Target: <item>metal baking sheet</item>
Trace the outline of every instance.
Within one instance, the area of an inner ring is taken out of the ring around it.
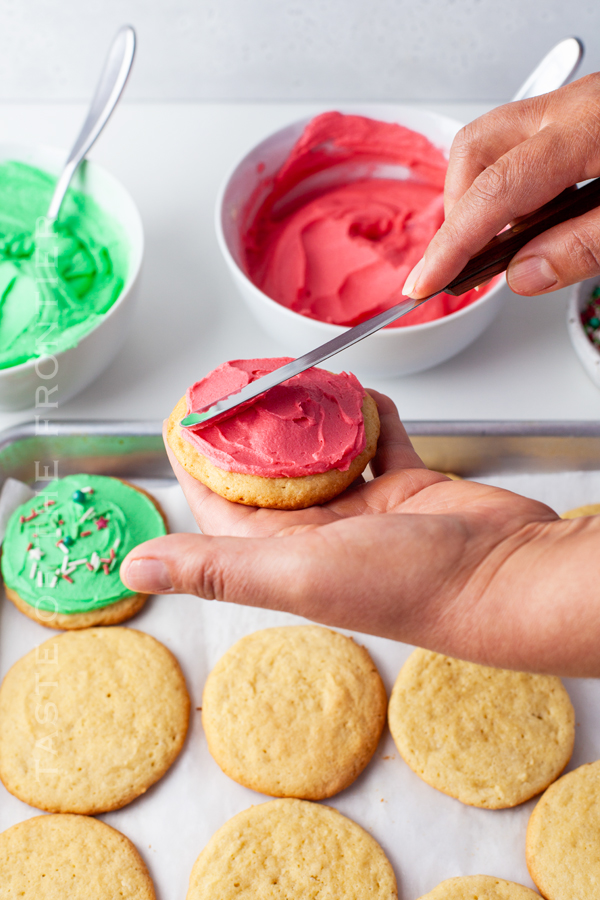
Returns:
[[[199,710],[205,678],[222,654],[239,638],[261,628],[304,621],[292,615],[210,602],[187,596],[152,597],[143,611],[127,624],[156,636],[176,654],[182,665],[193,702],[190,732],[180,758],[162,780],[143,796],[123,809],[100,817],[132,839],[147,863],[160,900],[183,900],[194,860],[217,828],[238,811],[269,799],[228,780],[208,754]],[[525,828],[535,800],[513,810],[489,811],[467,807],[425,785],[401,760],[387,730],[371,763],[353,786],[327,802],[365,827],[381,843],[397,873],[400,900],[415,900],[446,878],[458,875],[484,873],[532,886],[525,863]],[[600,427],[590,423],[418,423],[406,424],[418,451],[429,466],[527,493],[561,509],[600,499]],[[126,476],[151,490],[166,510],[172,531],[198,530],[164,454],[159,422],[94,422],[66,421],[52,424],[57,434],[37,436],[35,425],[22,425],[0,434],[0,487],[8,476],[33,484],[46,465],[52,475],[56,460],[59,476],[78,471]],[[565,680],[577,713],[577,734],[574,755],[569,768],[600,758],[600,684],[592,680]],[[0,676],[25,653],[54,633],[23,616],[4,597],[0,609]],[[369,650],[381,673],[389,694],[400,667],[412,650],[408,646],[372,636],[352,634]],[[11,796],[0,785],[0,831],[39,812]]]
[[[474,478],[498,472],[506,473],[587,471],[600,469],[600,424],[593,422],[452,422],[405,422],[406,427],[420,456],[429,467]],[[54,460],[60,460],[62,476],[79,470],[97,474],[134,475],[138,477],[172,477],[161,438],[162,425],[157,421],[91,421],[68,420],[49,423],[54,434],[40,434],[41,427],[33,422],[19,425],[0,433],[0,486],[10,476],[31,483],[35,480],[35,460],[41,465],[52,465]]]

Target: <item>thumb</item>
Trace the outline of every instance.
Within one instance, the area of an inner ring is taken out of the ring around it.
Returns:
[[[600,210],[596,209],[584,215],[558,225],[529,242],[512,260],[507,271],[508,284],[515,293],[523,295],[536,295],[552,291],[597,275],[600,271]]]
[[[297,535],[293,541],[289,538],[259,539],[225,537],[191,534],[172,534],[142,543],[132,550],[121,564],[120,575],[125,585],[134,591],[151,594],[179,593],[196,595],[203,598],[277,609],[288,609],[302,604],[304,587],[303,566],[308,549],[302,535]],[[282,584],[287,586],[285,591],[280,590]]]

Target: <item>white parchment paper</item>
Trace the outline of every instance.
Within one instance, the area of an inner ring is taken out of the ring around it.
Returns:
[[[127,835],[136,844],[152,875],[159,900],[185,900],[190,871],[198,854],[214,832],[236,812],[270,799],[238,785],[223,774],[208,752],[198,709],[206,676],[223,653],[240,637],[261,628],[303,622],[294,616],[205,601],[185,596],[152,597],[141,614],[126,624],[154,635],[173,651],[183,667],[192,700],[192,720],[184,750],[172,769],[148,793],[123,809],[100,817]],[[424,784],[400,759],[387,728],[373,760],[353,786],[327,802],[368,830],[384,848],[396,872],[401,900],[415,900],[447,877],[484,873],[532,886],[525,863],[525,830],[535,799],[514,810],[490,811],[469,808]],[[560,512],[585,503],[600,502],[600,472],[523,476],[502,475],[484,480],[544,501]],[[600,683],[590,680],[565,681],[577,713],[576,747],[569,769],[600,758]],[[0,676],[27,651],[51,636],[52,632],[22,615],[3,597],[0,613]],[[412,648],[387,640],[356,634],[355,638],[369,650],[390,693],[400,667]],[[172,531],[197,531],[195,524],[178,485],[168,482],[143,482],[164,506]],[[0,831],[39,812],[11,796],[0,784]]]

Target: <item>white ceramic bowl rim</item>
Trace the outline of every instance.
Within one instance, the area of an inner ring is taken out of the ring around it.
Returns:
[[[275,301],[255,285],[238,263],[230,249],[223,230],[223,207],[225,194],[234,175],[250,155],[258,150],[262,144],[291,127],[301,128],[310,122],[314,116],[295,120],[269,134],[249,149],[243,152],[231,166],[220,185],[215,206],[215,225],[218,244],[229,265],[235,268],[252,291],[262,298],[273,304],[293,321],[299,319],[308,320],[323,328],[324,335],[334,337],[347,331],[348,327],[325,322],[319,319],[303,315]],[[458,319],[486,302],[491,294],[504,283],[504,276],[481,297],[467,306],[431,321],[395,328],[384,328],[379,330],[380,339],[391,340],[399,330],[406,333],[427,330],[438,327],[440,323]],[[461,123],[450,117],[413,107],[400,107],[395,105],[394,110],[406,109],[414,113],[418,110],[418,114],[433,121],[445,120],[449,125],[462,127]],[[360,112],[360,107],[355,107],[354,114],[369,114]],[[371,110],[370,117],[374,118]]]
[[[101,321],[97,325],[109,318],[127,297],[130,288],[137,278],[142,264],[144,248],[144,237],[142,221],[135,202],[127,190],[119,180],[100,164],[92,160],[85,159],[85,165],[96,171],[118,191],[130,205],[131,210],[137,220],[137,224],[139,231],[139,248],[137,254],[132,257],[133,264],[129,266],[128,273],[118,298],[104,314]],[[51,145],[43,144],[27,145],[8,142],[1,142],[0,151],[14,154],[15,161],[21,161],[22,157],[32,153],[36,155],[41,154],[53,155],[63,160],[67,158],[68,151]],[[0,376],[34,368],[40,359],[36,357],[19,364],[0,370]],[[79,345],[94,330],[92,329],[80,338]],[[47,170],[43,164],[38,164],[38,169]],[[94,197],[95,202],[102,208],[102,203]],[[58,351],[57,356],[66,351]],[[10,157],[5,155],[5,160]]]

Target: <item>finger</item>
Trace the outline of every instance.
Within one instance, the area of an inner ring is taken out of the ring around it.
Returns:
[[[418,622],[424,622],[424,606],[442,583],[447,601],[450,590],[449,577],[456,578],[464,545],[464,529],[453,530],[442,540],[447,528],[445,516],[370,516],[365,519],[347,519],[290,537],[252,539],[185,534],[169,535],[141,544],[129,553],[121,567],[121,578],[130,589],[138,592],[160,594],[184,593],[226,602],[290,612],[328,624],[394,636],[405,632],[395,631],[393,618],[402,618],[401,605],[405,599],[419,608]],[[423,591],[423,568],[420,554],[414,552],[417,544],[432,562],[427,571],[435,585],[435,590]],[[381,567],[377,579],[373,580],[372,559],[377,559]]]
[[[592,177],[599,152],[597,148],[593,156],[594,166],[589,163],[593,154],[587,155],[586,140],[581,141],[574,158],[572,136],[569,129],[550,125],[505,154],[481,173],[466,192],[455,204],[450,214],[429,245],[422,261],[408,277],[404,292],[417,299],[440,290],[462,270],[470,258],[510,222],[537,209],[576,182]]]
[[[524,247],[512,260],[507,271],[508,284],[515,293],[525,295],[535,295],[550,292],[600,274],[600,210],[596,209],[582,216],[563,223],[537,237]]]
[[[387,396],[369,388],[368,393],[372,396],[378,407],[381,428],[376,455],[371,462],[371,469],[375,477],[397,470],[416,467],[426,468],[414,450],[407,433],[401,422],[397,408],[393,401]]]
[[[424,647],[428,620],[436,630],[446,618],[453,596],[465,584],[468,567],[465,550],[468,528],[453,525],[448,515],[391,515],[344,519],[315,530],[288,537],[254,539],[181,534],[158,538],[134,548],[121,565],[121,579],[135,592],[167,594],[184,593],[225,602],[289,612],[326,624],[419,643]],[[372,577],[376,560],[377,578]]]
[[[539,129],[545,105],[543,97],[504,105],[480,117],[467,125],[458,132],[451,147],[444,191],[444,202],[446,218],[455,204],[467,191],[478,176],[489,166],[494,163],[503,155],[536,133]]]
[[[206,599],[293,611],[304,609],[303,598],[308,598],[310,591],[305,575],[307,558],[311,560],[310,568],[313,572],[318,571],[324,559],[320,541],[312,539],[312,531],[292,537],[274,538],[257,538],[217,537],[189,534],[175,534],[145,542],[131,551],[121,565],[120,575],[123,581],[131,590],[154,594],[177,593],[192,594]]]

